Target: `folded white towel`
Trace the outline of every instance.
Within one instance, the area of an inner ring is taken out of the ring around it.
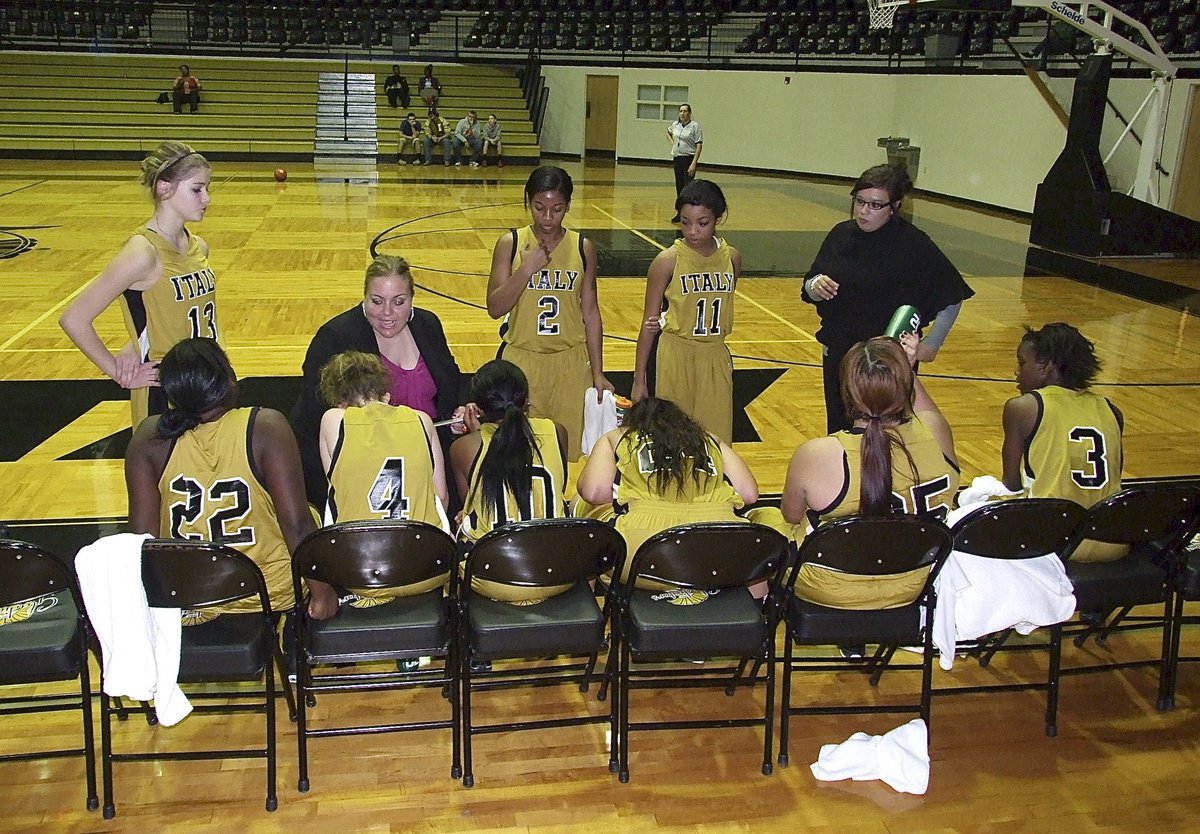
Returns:
[[[590,455],[591,451],[595,444],[602,435],[618,427],[616,401],[612,392],[605,390],[602,402],[597,403],[597,393],[595,387],[591,387],[585,392],[583,406],[584,422],[581,445],[581,450],[584,455]]]
[[[897,791],[915,794],[924,794],[928,787],[930,764],[928,752],[928,735],[925,722],[919,717],[881,736],[870,736],[859,731],[842,743],[823,745],[817,761],[810,766],[815,777],[821,781],[856,780],[881,780]]]
[[[76,558],[75,567],[89,620],[101,646],[103,661],[103,691],[111,697],[126,697],[143,701],[154,700],[159,723],[166,727],[176,724],[190,713],[192,707],[177,683],[180,657],[181,635],[180,609],[152,609],[148,606],[141,577],[141,548],[148,535],[118,534],[102,538],[80,550]]]

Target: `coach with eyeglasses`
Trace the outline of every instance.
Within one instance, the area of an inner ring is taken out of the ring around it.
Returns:
[[[851,218],[835,226],[827,235],[803,283],[802,300],[815,305],[822,324],[815,337],[822,346],[824,393],[829,433],[850,428],[852,422],[843,411],[838,366],[853,344],[883,334],[895,310],[908,304],[919,310],[924,331],[918,350],[917,360],[933,361],[957,316],[962,302],[974,294],[952,263],[926,234],[903,219],[899,213],[900,203],[913,186],[906,169],[881,164],[865,170],[852,187]]]

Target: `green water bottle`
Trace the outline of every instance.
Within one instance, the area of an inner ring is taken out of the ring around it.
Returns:
[[[915,333],[919,330],[921,323],[921,316],[918,309],[910,305],[903,305],[897,308],[886,328],[883,335],[899,339],[903,334]]]

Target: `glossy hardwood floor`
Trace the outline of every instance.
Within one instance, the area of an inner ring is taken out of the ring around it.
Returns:
[[[280,811],[263,812],[261,762],[130,764],[118,769],[118,818],[109,824],[83,810],[80,763],[71,761],[0,765],[0,780],[14,830],[430,830],[650,828],[1020,831],[1189,831],[1197,805],[1197,670],[1182,671],[1178,708],[1164,715],[1153,710],[1154,675],[1145,670],[1067,680],[1057,740],[1043,737],[1040,694],[940,698],[935,704],[931,791],[924,797],[898,795],[879,783],[817,783],[806,768],[821,747],[861,729],[880,733],[899,723],[898,717],[795,719],[790,767],[759,775],[760,735],[752,730],[647,733],[634,738],[631,784],[620,786],[607,771],[602,728],[485,737],[477,742],[477,786],[468,792],[449,779],[449,738],[443,733],[314,741],[312,793],[295,793],[294,733],[281,714]],[[529,169],[380,168],[378,174],[293,164],[286,184],[275,183],[269,165],[216,163],[208,217],[194,228],[211,246],[228,348],[240,376],[262,382],[263,402],[286,408],[308,340],[321,322],[356,302],[371,249],[407,256],[419,281],[418,303],[439,313],[461,367],[469,372],[495,354],[496,326],[481,309],[491,248],[500,232],[525,220],[520,191]],[[18,525],[124,518],[126,507],[118,440],[128,424],[128,404],[70,344],[55,323],[60,311],[150,213],[131,162],[68,162],[0,161],[0,255],[0,335],[0,519]],[[914,221],[939,243],[976,289],[937,361],[922,369],[928,386],[952,424],[965,476],[999,472],[1000,405],[1013,394],[1013,356],[1024,325],[1068,320],[1096,342],[1105,364],[1098,387],[1126,413],[1125,476],[1144,478],[1200,475],[1196,389],[1200,382],[1200,335],[1187,279],[1175,295],[1150,294],[1133,279],[1120,291],[1082,277],[1025,273],[1026,222],[920,197],[912,201]],[[815,313],[799,300],[798,281],[828,228],[848,215],[847,184],[714,172],[732,207],[723,233],[745,256],[732,348],[739,377],[765,389],[744,406],[756,439],[737,443],[767,494],[779,492],[788,457],[800,441],[824,432]],[[577,184],[569,223],[598,242],[607,370],[630,372],[646,265],[673,238],[671,173],[667,167],[566,163]],[[604,708],[572,691],[541,690],[480,708],[507,713]],[[71,734],[69,719],[0,721],[0,753],[31,733],[50,740]],[[812,698],[873,696],[857,675],[819,675],[796,685]],[[683,693],[658,696],[652,710],[662,716],[733,706],[720,694]],[[187,746],[214,733],[197,719],[172,731],[152,731],[162,744]],[[1040,661],[1026,658],[987,673],[963,667],[954,677],[1039,676]],[[352,708],[427,711],[443,707],[435,693]],[[1152,654],[1153,638],[1113,640],[1112,655]],[[115,307],[98,324],[114,350],[126,339]],[[241,718],[220,726],[224,735],[249,740],[255,730]],[[913,684],[897,674],[884,678],[879,698]],[[132,720],[117,738],[152,732]],[[759,703],[762,691],[733,698],[733,705]]]

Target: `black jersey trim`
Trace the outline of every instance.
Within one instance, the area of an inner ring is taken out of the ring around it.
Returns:
[[[1032,469],[1029,456],[1033,440],[1039,429],[1044,417],[1045,408],[1043,399],[1039,391],[1035,390],[1030,392],[1036,401],[1038,410],[1033,427],[1029,434],[1024,440],[1023,459],[1024,467],[1026,475],[1033,480],[1036,476]]]
[[[247,421],[246,438],[246,452],[248,468],[261,488],[269,494],[263,474],[259,468],[255,459],[253,442],[255,421],[262,407],[251,407],[251,412]]]
[[[129,312],[134,332],[134,341],[138,344],[139,352],[143,361],[148,361],[149,355],[141,351],[141,337],[147,333],[148,325],[148,319],[142,290],[126,289],[122,294]]]

